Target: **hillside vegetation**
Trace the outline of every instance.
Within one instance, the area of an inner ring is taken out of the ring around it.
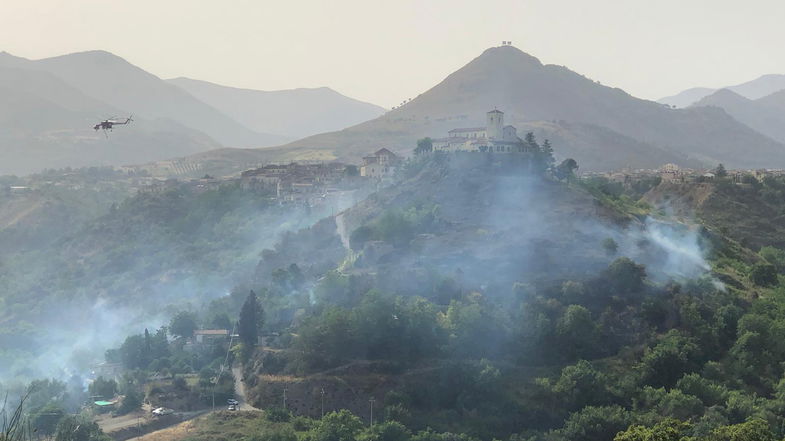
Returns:
[[[119,289],[100,293],[111,306],[150,301],[149,311],[167,302],[171,319],[152,324],[135,321],[104,358],[127,369],[119,384],[131,408],[145,399],[155,403],[209,403],[213,392],[221,399],[231,396],[233,376],[225,363],[237,362],[249,403],[264,413],[217,413],[191,424],[187,433],[175,432],[172,439],[398,440],[622,441],[633,440],[774,440],[783,438],[785,294],[785,257],[774,216],[785,208],[782,177],[758,181],[748,175],[738,184],[726,177],[686,185],[665,184],[654,178],[627,186],[601,178],[578,179],[567,165],[556,166],[547,150],[532,139],[537,148],[527,155],[423,153],[403,163],[394,183],[346,209],[296,231],[292,227],[271,242],[270,225],[258,235],[265,249],[242,246],[251,237],[243,232],[288,219],[280,210],[234,186],[193,193],[178,185],[163,193],[136,195],[60,241],[64,266],[78,257],[90,273],[64,272],[80,285],[97,276],[96,289],[112,281]],[[153,303],[143,293],[162,286],[187,261],[201,285],[225,272],[236,276],[227,296],[159,294]],[[188,349],[188,337],[198,328],[236,330],[238,338]],[[66,394],[35,401],[39,413],[45,404],[68,409]],[[124,273],[148,282],[135,290],[122,282]],[[288,212],[293,218],[322,217],[326,213]],[[66,385],[51,383],[45,390],[68,390]],[[18,357],[25,345],[11,346]],[[214,270],[217,261],[232,265]]]

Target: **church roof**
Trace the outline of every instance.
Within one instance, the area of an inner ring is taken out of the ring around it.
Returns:
[[[382,156],[386,155],[387,156],[391,156],[395,157],[396,155],[391,151],[386,148],[383,148],[375,152],[373,156]]]

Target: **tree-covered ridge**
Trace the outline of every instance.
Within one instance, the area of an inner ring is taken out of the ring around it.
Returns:
[[[273,418],[290,418],[285,411],[272,411],[288,386],[290,410],[313,418],[292,417],[292,432],[271,431],[256,417],[225,418],[246,437],[299,439],[366,439],[597,440],[704,440],[783,439],[783,434],[785,296],[785,251],[759,234],[760,250],[738,240],[707,220],[700,226],[678,225],[650,196],[669,187],[656,181],[627,186],[600,179],[582,180],[556,173],[557,165],[532,171],[528,165],[475,155],[446,156],[425,152],[402,167],[400,181],[347,211],[301,231],[284,235],[275,247],[263,252],[254,273],[228,295],[204,304],[178,305],[166,330],[138,329],[106,357],[131,371],[128,393],[149,398],[176,392],[205,404],[214,390],[226,398],[233,390],[226,360],[243,360],[249,399]],[[194,329],[234,329],[237,324],[242,345],[212,344],[195,353],[184,350]],[[140,210],[165,229],[178,224],[179,201],[152,199]],[[740,185],[721,179],[696,184],[726,197],[743,199],[753,184]],[[375,398],[374,429],[361,430],[357,418],[368,421],[369,398]],[[330,406],[323,420],[319,411],[319,389],[324,390]],[[170,232],[175,237],[191,230],[185,227]],[[760,212],[747,212],[754,222]]]
[[[0,343],[0,374],[32,378],[44,372],[51,373],[61,365],[74,360],[35,360],[40,348],[50,345],[66,348],[88,336],[96,336],[105,341],[84,342],[77,352],[86,358],[114,335],[127,333],[126,323],[151,324],[190,301],[197,305],[223,294],[252,274],[261,252],[274,244],[283,233],[309,226],[349,200],[335,204],[328,200],[323,206],[279,205],[260,189],[246,189],[234,182],[205,190],[185,183],[171,183],[161,189],[148,187],[129,197],[110,200],[97,189],[94,202],[89,196],[91,190],[68,190],[60,186],[45,187],[29,194],[36,198],[41,192],[50,200],[63,200],[60,206],[47,202],[49,210],[40,222],[26,223],[0,230],[0,242],[7,244],[24,242],[25,246],[7,246],[0,251]],[[69,204],[81,193],[85,194],[85,214]],[[80,212],[73,216],[74,224],[68,223],[70,211]],[[39,238],[38,243],[25,239],[29,234]]]
[[[767,246],[758,254],[725,237],[713,224],[700,232],[711,245],[706,251],[713,269],[696,278],[651,279],[648,267],[623,256],[624,248],[613,240],[594,241],[594,246],[613,260],[603,269],[554,280],[537,280],[500,287],[472,287],[465,274],[439,274],[438,270],[413,289],[387,283],[399,255],[413,249],[420,253],[430,248],[422,235],[439,237],[457,226],[443,204],[432,201],[405,205],[393,196],[387,209],[363,219],[352,238],[356,263],[367,265],[368,242],[384,242],[398,251],[372,265],[377,271],[352,270],[344,261],[342,270],[329,273],[316,285],[314,313],[297,324],[293,340],[279,343],[290,351],[262,353],[262,374],[293,374],[318,377],[319,372],[371,359],[390,372],[414,372],[384,396],[385,415],[416,429],[428,426],[451,432],[463,432],[485,439],[601,440],[606,439],[782,439],[781,388],[783,377],[779,330],[783,318],[781,273],[783,251]],[[577,190],[594,194],[598,204],[619,214],[614,219],[661,214],[641,196],[659,187],[660,181],[643,182],[629,187],[595,179],[573,183]],[[408,165],[409,176],[421,176],[428,166]],[[720,191],[736,191],[720,180],[708,184]],[[438,185],[434,179],[417,185]],[[428,213],[425,223],[419,213]]]

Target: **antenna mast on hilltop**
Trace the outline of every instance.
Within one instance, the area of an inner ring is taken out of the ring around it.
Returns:
[[[502,46],[510,46],[512,45],[512,41],[502,41]]]

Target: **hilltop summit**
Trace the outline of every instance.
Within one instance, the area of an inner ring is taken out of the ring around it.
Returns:
[[[720,109],[707,107],[674,110],[655,102],[636,98],[622,90],[600,84],[563,66],[543,64],[535,57],[511,46],[491,47],[430,89],[410,101],[378,118],[342,131],[317,135],[262,153],[268,159],[299,159],[311,156],[332,157],[347,160],[358,158],[378,144],[388,145],[402,151],[410,151],[418,138],[438,136],[456,127],[480,126],[486,110],[496,108],[503,109],[510,124],[517,126],[522,134],[531,130],[540,138],[550,138],[562,146],[561,152],[566,156],[575,158],[586,170],[608,170],[623,167],[653,168],[668,162],[692,167],[721,162],[736,167],[785,166],[785,146],[736,121]]]

